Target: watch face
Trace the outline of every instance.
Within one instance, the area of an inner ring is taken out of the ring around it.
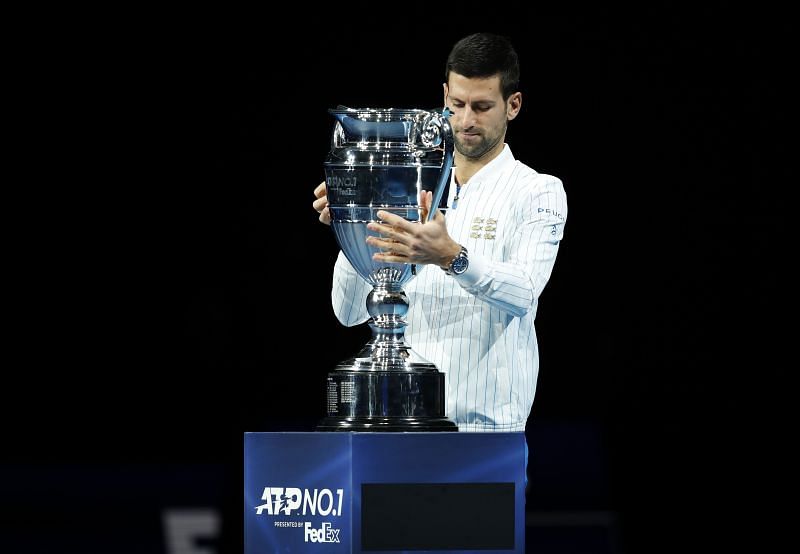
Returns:
[[[468,264],[468,259],[464,256],[459,256],[453,261],[452,266],[452,272],[455,274],[460,274],[467,270]]]

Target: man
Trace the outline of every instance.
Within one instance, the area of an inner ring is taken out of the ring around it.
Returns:
[[[409,222],[389,212],[377,212],[384,224],[371,223],[368,227],[382,236],[366,239],[381,251],[373,257],[376,261],[418,264],[418,275],[403,287],[411,302],[405,339],[413,349],[447,374],[446,414],[464,431],[524,431],[534,397],[539,366],[534,321],[539,297],[550,276],[564,229],[567,212],[566,197],[560,179],[539,173],[515,160],[505,140],[507,126],[520,112],[523,94],[518,90],[519,68],[516,52],[504,37],[479,32],[456,42],[447,60],[443,104],[450,109],[456,149],[446,216],[438,210],[432,221],[425,221],[432,202],[431,192],[422,194],[423,224]],[[348,327],[368,320],[365,299],[370,289],[340,252],[334,269],[333,306],[339,320]],[[323,223],[330,223],[324,182],[316,188],[314,205]]]

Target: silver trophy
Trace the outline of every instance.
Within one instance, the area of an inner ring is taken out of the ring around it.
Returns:
[[[354,357],[340,363],[327,378],[327,416],[317,426],[318,431],[457,431],[457,426],[445,416],[445,376],[434,365],[417,354],[404,342],[405,318],[410,304],[402,286],[411,279],[416,269],[412,264],[380,263],[371,258],[378,249],[365,243],[368,235],[378,235],[366,228],[368,223],[380,221],[376,213],[381,210],[399,215],[410,221],[419,222],[421,213],[419,201],[422,191],[433,191],[432,218],[449,180],[453,159],[453,140],[448,111],[431,111],[416,109],[360,109],[340,108],[329,111],[336,119],[330,152],[325,163],[327,196],[335,237],[342,251],[359,275],[373,287],[366,300],[373,337]]]

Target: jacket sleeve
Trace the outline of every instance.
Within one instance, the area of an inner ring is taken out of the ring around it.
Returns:
[[[333,310],[338,320],[345,326],[353,326],[365,322],[369,317],[366,307],[366,299],[372,288],[365,280],[361,278],[340,250],[334,267],[331,297]]]
[[[505,235],[501,260],[470,255],[470,265],[465,273],[456,277],[459,285],[471,294],[516,317],[523,317],[534,305],[549,279],[553,269],[560,242],[563,237],[567,214],[566,196],[561,181],[555,177],[542,175],[546,179],[545,183],[528,191],[520,198],[515,201],[511,231]]]

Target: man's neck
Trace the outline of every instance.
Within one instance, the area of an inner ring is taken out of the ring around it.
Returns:
[[[504,150],[504,143],[502,140],[497,146],[480,158],[473,158],[465,157],[456,150],[454,157],[455,166],[455,175],[456,183],[460,185],[466,184],[476,173],[499,155]]]

